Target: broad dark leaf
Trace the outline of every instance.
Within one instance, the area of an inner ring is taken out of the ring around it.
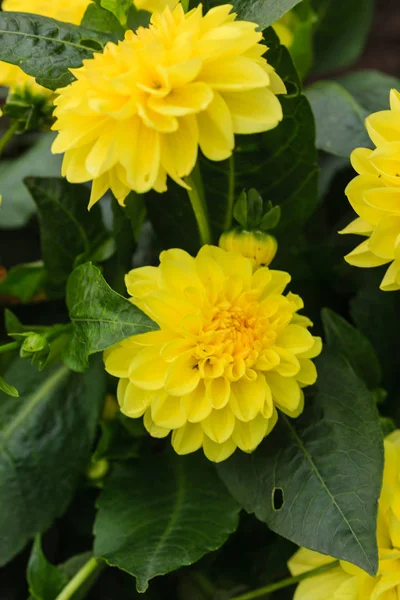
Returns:
[[[110,12],[95,2],[92,2],[88,5],[81,23],[83,27],[106,33],[111,37],[111,33],[113,36],[113,40],[115,41],[124,39],[124,30],[116,17]]]
[[[232,458],[218,466],[220,475],[232,494],[248,512],[252,512],[274,531],[301,546],[354,563],[373,575],[377,572],[378,558],[375,532],[378,500],[381,487],[383,463],[382,433],[376,408],[370,393],[345,359],[327,351],[317,361],[318,374],[317,391],[315,399],[307,398],[305,412],[299,419],[293,420],[281,415],[275,429],[252,455],[247,455],[237,452]]]
[[[389,106],[389,96],[391,88],[400,89],[400,79],[375,70],[363,70],[361,71],[353,72],[336,78],[336,81],[346,89],[354,98],[361,107],[366,110],[368,114],[382,110],[387,110]]]
[[[7,11],[0,13],[0,60],[20,66],[26,73],[35,77],[38,83],[52,90],[65,86],[75,79],[69,69],[81,66],[83,60],[93,56],[94,49],[101,51],[110,37],[106,34],[49,18],[28,13]]]
[[[302,0],[233,0],[232,3],[240,19],[256,22],[263,29],[271,25],[279,19],[294,6]]]
[[[0,485],[2,492],[0,496],[0,565],[4,564],[22,549],[31,537],[48,529],[54,519],[60,516],[69,504],[80,476],[84,471],[89,460],[99,414],[105,396],[105,383],[104,370],[100,361],[94,362],[84,375],[72,374],[63,364],[40,372],[26,360],[17,359],[6,374],[7,381],[17,386],[20,392],[20,399],[11,398],[0,392]]]
[[[334,349],[338,353],[345,357],[359,377],[364,381],[370,390],[373,390],[380,386],[382,376],[381,367],[378,358],[372,345],[368,339],[355,327],[348,322],[343,317],[328,309],[322,310],[322,318],[327,342],[330,348]]]
[[[218,479],[212,465],[202,456],[179,457],[170,451],[167,455],[156,455],[152,457],[143,457],[135,464],[123,466],[116,466],[111,475],[105,482],[103,491],[98,502],[99,510],[95,524],[95,554],[105,559],[108,563],[128,572],[136,577],[138,591],[143,592],[147,589],[149,580],[197,561],[205,554],[220,547],[237,527],[239,507]]]
[[[82,371],[86,368],[88,356],[101,351],[129,336],[147,332],[158,328],[154,322],[130,302],[111,289],[104,279],[99,269],[89,262],[76,268],[68,280],[67,291],[67,304],[71,320],[74,326],[74,334],[65,357],[66,362],[73,370]]]

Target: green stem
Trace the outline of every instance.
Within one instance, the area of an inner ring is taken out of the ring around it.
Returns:
[[[198,226],[201,241],[203,245],[211,243],[211,233],[205,200],[200,171],[197,164],[191,175],[186,177],[185,180],[190,187],[187,191]]]
[[[268,585],[262,588],[260,588],[233,598],[230,600],[252,600],[273,592],[290,586],[303,580],[316,576],[332,569],[339,565],[339,561],[335,559],[335,561],[303,573]]]
[[[96,558],[92,558],[83,565],[83,566],[75,575],[64,588],[56,598],[55,600],[70,600],[78,589],[87,581],[89,577],[93,575],[96,571],[100,572],[104,567],[105,563]]]
[[[235,193],[235,166],[234,157],[233,155],[229,158],[228,173],[228,180],[227,203],[225,216],[224,227],[224,232],[230,229],[232,223],[233,213],[233,208]]]
[[[5,148],[14,135],[18,129],[18,122],[13,122],[3,135],[0,140],[0,156],[1,156]]]
[[[0,354],[15,350],[19,348],[20,344],[20,343],[16,341],[14,342],[13,342],[0,346]]]

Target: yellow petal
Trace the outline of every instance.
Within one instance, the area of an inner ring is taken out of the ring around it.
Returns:
[[[197,115],[197,119],[199,130],[199,141],[200,147],[204,155],[211,160],[218,161],[224,160],[231,156],[234,146],[234,139],[232,119],[231,114],[225,102],[219,93],[216,92],[212,101],[206,110]]]
[[[379,266],[389,262],[390,259],[384,259],[377,256],[370,250],[369,244],[369,240],[365,240],[352,251],[344,257],[347,262],[352,265],[357,267],[366,268]]]
[[[203,450],[205,455],[210,461],[218,463],[224,461],[232,455],[236,449],[236,445],[231,438],[223,443],[217,443],[205,435],[203,441]]]
[[[130,381],[136,385],[144,389],[155,390],[162,388],[167,377],[168,365],[160,356],[160,349],[157,347],[146,347],[137,354],[131,364],[129,375]]]
[[[184,353],[188,351],[193,350],[195,346],[195,341],[191,339],[183,338],[175,338],[165,344],[161,351],[161,356],[167,363],[175,361],[178,358]]]
[[[357,218],[351,222],[344,228],[337,233],[341,234],[369,235],[373,231],[373,227],[361,218]]]
[[[280,363],[276,366],[275,371],[281,375],[285,377],[291,377],[296,376],[300,369],[300,364],[297,358],[292,351],[276,346],[274,348],[279,355],[280,359]]]
[[[126,135],[120,146],[120,160],[126,170],[128,182],[132,189],[138,193],[144,193],[150,190],[157,178],[160,164],[160,134],[154,129],[152,129],[143,124],[141,120],[135,117],[136,121],[135,126],[131,128],[127,126]]]
[[[366,120],[366,125],[368,133],[373,143],[377,146],[386,142],[400,141],[400,120],[396,112],[387,110],[373,113]]]
[[[300,366],[300,371],[296,374],[296,378],[300,384],[305,385],[313,385],[317,378],[317,372],[316,368],[314,364],[310,359],[304,358],[299,358]]]
[[[390,266],[386,272],[384,277],[380,285],[380,289],[384,291],[396,291],[400,289],[400,261],[394,261]]]
[[[187,186],[183,181],[182,177],[189,175],[193,169],[197,160],[199,135],[197,121],[194,116],[186,116],[179,119],[179,127],[175,133],[165,134],[161,137],[161,163],[167,174],[180,185]]]
[[[125,395],[127,387],[129,383],[129,379],[120,379],[118,383],[117,390],[117,399],[120,407],[124,405],[125,399]]]
[[[282,294],[287,286],[291,280],[291,276],[287,272],[274,270],[270,270],[271,277],[267,285],[263,288],[262,299],[270,295],[278,295]]]
[[[354,169],[358,174],[363,175],[372,175],[376,174],[376,170],[372,165],[370,161],[371,156],[373,151],[371,149],[363,148],[357,148],[353,150],[350,156],[351,163]]]
[[[138,352],[139,347],[129,347],[125,345],[118,345],[110,349],[110,350],[105,357],[105,368],[108,373],[116,377],[123,378],[127,378],[129,375],[129,371],[134,358]]]
[[[260,443],[266,435],[268,428],[268,419],[266,419],[261,415],[248,422],[244,422],[236,419],[235,427],[232,436],[233,441],[243,452],[252,452]]]
[[[252,421],[260,412],[263,408],[267,392],[267,385],[264,376],[259,373],[257,379],[253,382],[249,382],[243,379],[231,384],[231,396],[229,402],[229,404],[236,418],[244,422]]]
[[[178,454],[183,455],[197,451],[202,446],[204,434],[200,424],[187,423],[174,431],[173,430],[171,443],[174,449]]]
[[[395,215],[400,215],[400,188],[388,187],[383,188],[378,188],[365,191],[364,196],[365,202],[370,206],[381,211],[383,218],[387,216],[386,212]]]
[[[169,395],[165,392],[154,393],[151,404],[151,416],[154,423],[157,426],[169,429],[177,429],[186,423],[186,417],[181,408],[181,400],[177,397]]]
[[[314,358],[318,356],[321,353],[322,349],[322,340],[320,337],[314,336],[313,337],[314,342],[312,347],[307,351],[300,354],[299,357],[304,358]]]
[[[181,356],[169,365],[167,377],[165,383],[165,390],[172,395],[177,396],[182,396],[191,393],[197,386],[200,380],[200,376],[197,359],[193,357],[191,353],[186,354]]]
[[[87,156],[85,163],[85,167],[93,178],[99,177],[112,168],[116,163],[118,159],[118,149],[115,143],[116,128],[111,123],[110,126],[102,131],[96,140]]]
[[[235,423],[235,417],[228,404],[227,406],[219,410],[213,409],[209,416],[201,423],[204,432],[210,439],[218,444],[223,443],[231,437]]]
[[[373,254],[382,259],[395,259],[395,249],[397,240],[400,234],[400,217],[395,217],[391,216],[382,219],[376,227],[369,240],[369,248]]]
[[[273,372],[266,372],[266,378],[267,382],[270,387],[273,396],[274,402],[283,412],[287,413],[288,411],[293,412],[298,409],[301,402],[302,394],[298,382],[293,378],[283,377],[277,373]]]
[[[233,121],[233,131],[237,134],[252,134],[269,130],[276,127],[283,117],[282,107],[276,95],[266,88],[256,90],[252,90],[247,92],[229,93],[224,93],[224,98],[231,112]]]
[[[236,92],[258,88],[265,88],[269,83],[269,77],[261,65],[257,64],[254,60],[241,56],[236,56],[208,62],[204,64],[200,77],[204,81],[215,90],[224,91]]]
[[[313,337],[306,328],[296,325],[291,324],[279,333],[277,340],[277,345],[281,346],[286,349],[289,350],[295,354],[298,354],[310,350],[314,343]]]
[[[206,381],[206,392],[209,399],[214,409],[220,409],[224,407],[228,402],[230,395],[231,389],[230,382],[226,378],[222,377],[217,378]]]
[[[145,412],[149,406],[152,399],[153,393],[152,391],[142,389],[136,386],[131,382],[129,381],[125,391],[123,403],[120,403],[122,412],[128,417],[135,418],[141,417]]]
[[[141,308],[162,328],[166,330],[180,332],[182,319],[187,315],[193,314],[194,310],[193,304],[186,300],[186,298],[182,295],[170,293],[164,290],[160,290],[146,295],[143,299]]]
[[[196,423],[200,422],[210,415],[212,408],[211,402],[208,396],[207,397],[204,381],[201,380],[193,392],[182,397],[181,401],[183,410],[185,413],[189,422]]]
[[[384,185],[378,176],[360,175],[352,180],[345,189],[345,193],[347,196],[350,203],[357,214],[365,221],[375,226],[383,216],[386,216],[383,211],[366,203],[364,194],[372,190],[379,190],[383,189]]]
[[[390,104],[391,110],[396,111],[400,111],[400,92],[394,89],[391,89],[390,94]]]
[[[152,437],[159,438],[163,438],[167,436],[170,432],[170,430],[165,428],[159,427],[154,424],[151,417],[151,412],[149,408],[145,414],[143,420],[144,426],[147,431]]]
[[[167,96],[161,97],[152,97],[149,101],[149,106],[154,110],[163,114],[181,117],[185,115],[196,113],[205,110],[213,98],[213,91],[206,83],[200,82],[189,83],[182,87],[173,88]]]
[[[135,298],[140,298],[159,288],[159,271],[157,267],[149,266],[141,267],[131,270],[125,277],[125,283],[128,293]]]

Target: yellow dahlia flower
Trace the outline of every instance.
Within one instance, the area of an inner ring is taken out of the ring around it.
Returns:
[[[282,295],[290,279],[289,274],[264,267],[253,272],[252,261],[234,252],[227,252],[215,246],[203,246],[195,258],[178,248],[161,253],[159,267],[143,267],[132,270],[126,277],[126,285],[132,301],[159,325],[160,330],[128,338],[105,352],[105,368],[111,374],[120,378],[117,396],[122,412],[133,419],[143,416],[146,429],[153,437],[166,437],[172,429],[172,445],[178,454],[192,453],[202,447],[207,458],[216,462],[225,460],[238,448],[246,452],[253,451],[274,426],[278,417],[277,408],[291,417],[296,417],[303,411],[304,397],[302,388],[315,382],[317,375],[312,359],[321,351],[321,339],[312,336],[307,329],[313,323],[296,313],[304,306],[300,297],[290,293]]]
[[[293,600],[397,600],[400,596],[400,429],[387,436],[385,443],[385,464],[382,490],[379,505],[377,535],[379,554],[379,569],[376,577],[371,576],[361,569],[344,561],[340,561],[339,565],[326,573],[304,580],[298,585]],[[288,565],[293,576],[332,562],[333,558],[302,548],[290,559]]]
[[[256,24],[237,20],[229,5],[214,7],[203,17],[201,4],[187,14],[179,3],[172,12],[168,7],[161,13],[153,13],[149,27],[126,32],[125,40],[118,44],[108,43],[103,54],[95,54],[93,59],[85,60],[82,68],[72,70],[77,81],[58,91],[55,128],[59,133],[53,145],[53,153],[65,153],[62,173],[72,183],[93,180],[90,207],[110,188],[121,205],[131,190],[141,193],[154,189],[159,192],[165,191],[167,174],[180,185],[186,186],[182,178],[191,172],[196,162],[199,146],[208,159],[218,161],[228,158],[234,149],[234,133],[247,134],[264,131],[275,127],[282,118],[281,106],[275,94],[285,92],[284,84],[263,56],[266,50]]]
[[[351,156],[352,165],[359,175],[352,180],[345,190],[349,201],[359,217],[352,222],[340,233],[361,235],[367,238],[344,258],[349,264],[360,267],[374,267],[390,263],[380,287],[385,291],[400,290],[400,93],[392,89],[390,96],[390,109],[372,114],[366,120],[367,129],[376,150],[361,148],[354,150]]]
[[[90,1],[91,0],[3,0],[2,6],[2,10],[6,11],[25,12],[53,18],[62,21],[70,22],[74,24],[79,24]],[[34,77],[28,75],[16,65],[0,62],[0,85],[8,87],[14,92],[21,93],[25,87],[31,94],[39,95],[53,96],[53,92],[37,84]]]

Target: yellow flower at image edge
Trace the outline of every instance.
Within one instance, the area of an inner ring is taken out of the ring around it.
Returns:
[[[379,554],[379,569],[376,577],[371,576],[361,569],[344,561],[340,561],[339,565],[326,573],[306,579],[299,584],[294,595],[294,600],[395,600],[400,599],[400,473],[399,469],[400,461],[400,429],[387,436],[385,443],[385,462],[383,484],[379,505],[377,535]],[[298,575],[331,562],[334,558],[302,548],[289,561],[288,565],[292,575]]]
[[[128,417],[137,418],[143,416],[146,429],[154,437],[166,437],[172,430],[172,445],[178,454],[190,453],[202,448],[210,460],[218,462],[226,459],[238,448],[246,452],[252,452],[276,424],[279,409],[290,417],[296,417],[302,412],[304,403],[303,387],[314,383],[317,375],[312,359],[321,352],[321,339],[312,336],[307,328],[313,323],[296,313],[304,306],[299,296],[284,291],[291,278],[287,273],[263,267],[253,272],[253,261],[234,252],[228,252],[214,246],[204,246],[194,258],[182,250],[174,249],[161,253],[159,267],[143,267],[132,270],[125,278],[131,301],[159,325],[160,330],[128,338],[105,352],[105,368],[111,374],[120,378],[117,395],[121,410]]]
[[[275,127],[282,118],[282,108],[275,94],[285,93],[285,85],[263,56],[267,49],[261,42],[262,36],[255,23],[237,20],[229,5],[216,6],[203,17],[201,5],[186,14],[179,3],[171,12],[169,6],[161,13],[153,13],[149,27],[126,32],[125,39],[117,45],[108,42],[103,54],[97,53],[80,68],[71,70],[77,80],[57,93],[54,129],[59,132],[53,146],[53,153],[65,153],[62,173],[72,184],[93,180],[90,206],[99,200],[110,187],[121,205],[131,190],[141,193],[154,189],[159,192],[166,191],[167,175],[179,184],[188,187],[183,178],[191,173],[197,161],[199,145],[205,157],[216,162],[227,159],[234,150],[234,134],[249,134],[265,131]]]
[[[367,130],[377,149],[358,148],[352,152],[351,159],[352,165],[359,175],[353,179],[347,187],[346,192],[350,203],[359,217],[339,233],[360,235],[367,238],[344,258],[349,264],[359,267],[375,267],[391,263],[379,287],[385,291],[400,290],[400,93],[392,89],[390,96],[390,110],[382,111],[370,115],[366,120]]]

